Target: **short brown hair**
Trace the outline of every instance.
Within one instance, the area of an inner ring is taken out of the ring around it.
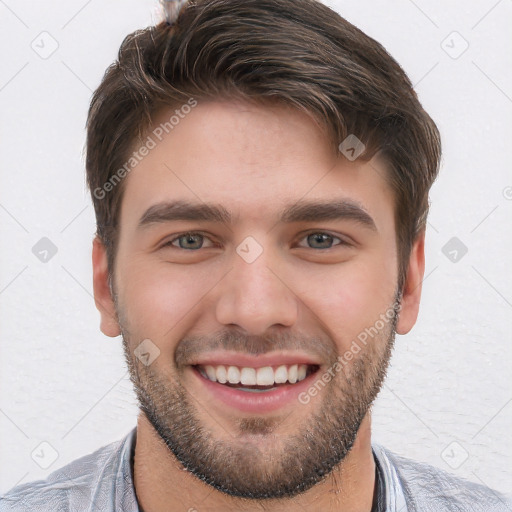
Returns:
[[[359,157],[368,160],[378,152],[388,166],[387,179],[394,195],[400,291],[407,271],[410,252],[415,239],[425,228],[429,206],[428,192],[438,173],[441,154],[440,134],[435,124],[422,107],[407,75],[382,46],[329,8],[316,0],[198,0],[187,2],[173,26],[163,22],[128,35],[121,45],[117,61],[108,68],[92,99],[87,122],[86,162],[87,180],[92,196],[97,220],[97,235],[106,247],[111,276],[113,272],[123,185],[103,188],[128,159],[135,143],[142,141],[156,113],[162,109],[186,103],[192,97],[197,100],[234,98],[259,103],[275,101],[292,106],[310,115],[325,131],[334,150],[349,135],[353,134],[365,144],[365,152]]]

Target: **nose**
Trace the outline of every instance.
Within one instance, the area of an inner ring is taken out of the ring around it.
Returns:
[[[287,278],[279,270],[275,260],[271,258],[270,251],[264,250],[254,261],[248,262],[236,252],[233,257],[231,269],[221,282],[216,309],[217,321],[225,325],[235,325],[245,330],[248,334],[261,336],[270,328],[275,325],[289,327],[295,325],[298,314],[298,298],[293,291],[293,283],[287,282]]]

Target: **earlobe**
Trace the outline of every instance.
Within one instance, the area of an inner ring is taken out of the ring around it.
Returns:
[[[412,328],[416,322],[418,316],[425,265],[424,243],[425,241],[425,231],[423,231],[416,239],[413,245],[410,256],[408,269],[403,288],[403,292],[399,317],[396,328],[397,334],[407,334]]]
[[[106,336],[115,337],[121,334],[121,333],[109,284],[108,273],[108,261],[105,246],[97,236],[93,241],[92,259],[93,269],[93,284],[95,304],[101,316],[100,325],[101,330]]]

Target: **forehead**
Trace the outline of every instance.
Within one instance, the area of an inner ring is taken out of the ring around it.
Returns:
[[[307,114],[283,105],[261,106],[240,102],[211,101],[201,102],[189,109],[176,108],[159,111],[144,143],[152,147],[127,176],[121,214],[122,221],[138,222],[147,210],[155,205],[171,201],[223,204],[233,219],[244,221],[274,222],[283,210],[283,205],[292,204],[300,199],[304,201],[347,199],[361,206],[375,218],[389,215],[393,209],[392,193],[386,181],[386,167],[376,157],[368,162],[347,160],[342,154],[333,155],[331,146],[324,132]]]

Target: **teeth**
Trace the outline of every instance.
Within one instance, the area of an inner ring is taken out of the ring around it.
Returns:
[[[288,379],[288,370],[286,366],[284,365],[280,365],[276,370],[274,375],[275,383],[285,383]]]
[[[288,379],[290,383],[295,383],[297,382],[298,372],[298,365],[295,364],[290,367],[288,371]]]
[[[256,377],[257,385],[261,385],[265,386],[274,384],[274,373],[272,367],[266,366],[268,367],[262,367],[258,369],[256,373]]]
[[[205,370],[207,375],[210,380],[214,381],[218,380],[216,378],[216,372],[214,367],[209,365],[208,365],[204,368]]]
[[[308,365],[302,364],[295,364],[291,365],[281,365],[275,368],[268,366],[258,368],[230,366],[220,365],[216,366],[208,365],[199,367],[200,372],[211,381],[222,383],[240,384],[250,386],[258,385],[263,386],[267,386],[275,384],[282,384],[288,382],[292,384],[304,380],[306,377]]]
[[[256,376],[256,371],[254,368],[244,367],[241,371],[240,383],[244,385],[256,385],[257,381]]]
[[[227,382],[226,369],[224,366],[221,365],[216,368],[216,380],[221,383],[223,384]]]
[[[241,374],[239,369],[235,366],[229,366],[227,370],[227,378],[229,383],[236,384],[240,382],[240,376]]]

